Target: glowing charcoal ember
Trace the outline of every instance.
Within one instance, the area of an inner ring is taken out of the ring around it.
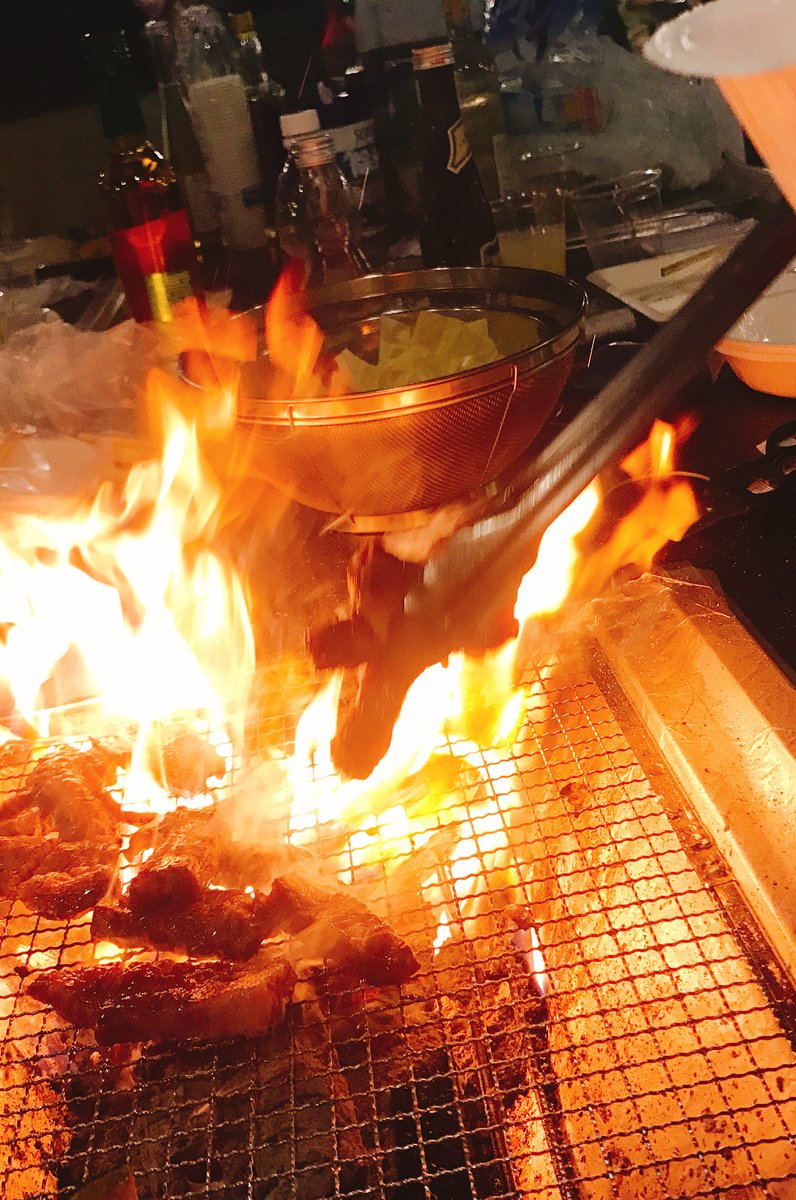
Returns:
[[[67,1151],[71,1140],[65,1105],[59,1090],[38,1075],[35,1065],[8,1052],[0,1062],[0,1123],[3,1133],[0,1143],[0,1175],[3,1179],[3,1200],[28,1200],[32,1197],[56,1197],[59,1188],[55,1172],[58,1163]]]

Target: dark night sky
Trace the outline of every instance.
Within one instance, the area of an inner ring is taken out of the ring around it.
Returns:
[[[131,0],[38,0],[34,3],[19,3],[15,0],[3,0],[0,7],[0,120],[7,121],[91,101],[93,97],[91,82],[83,61],[82,38],[86,32],[107,28],[126,28],[130,34],[134,58],[141,86],[150,85],[146,53],[142,40],[143,17]]]

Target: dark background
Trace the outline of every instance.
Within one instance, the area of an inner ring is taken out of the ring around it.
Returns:
[[[155,87],[143,31],[145,17],[131,0],[22,0],[0,0],[0,122],[8,122],[95,101],[93,82],[84,60],[83,39],[87,32],[118,29],[127,30],[138,87],[143,91]],[[325,23],[325,0],[249,0],[239,0],[236,7],[252,7],[263,44],[265,69],[287,87],[299,81],[305,72],[308,55],[320,45]]]
[[[144,16],[130,0],[39,0],[35,3],[20,3],[16,0],[5,0],[0,5],[0,67],[1,93],[0,120],[6,122],[93,101],[92,81],[84,61],[83,39],[86,32],[122,28],[128,30],[138,82],[143,89],[153,86],[143,35]]]

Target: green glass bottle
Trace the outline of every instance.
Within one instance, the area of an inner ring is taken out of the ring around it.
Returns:
[[[450,43],[412,49],[412,59],[419,91],[424,127],[423,218],[420,240],[424,264],[429,267],[448,266],[489,265],[496,261],[497,245],[494,221],[469,144],[459,105],[454,77],[454,59]]]

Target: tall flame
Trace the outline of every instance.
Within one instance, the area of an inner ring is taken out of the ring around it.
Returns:
[[[140,736],[126,785],[138,804],[161,803],[145,752],[147,736],[176,715],[201,713],[219,747],[237,733],[254,668],[254,649],[245,582],[222,549],[222,531],[246,461],[234,437],[238,364],[255,355],[255,330],[246,319],[191,308],[167,330],[171,352],[179,352],[196,387],[156,369],[148,381],[147,404],[158,453],[134,465],[120,483],[107,482],[93,499],[64,501],[58,508],[0,512],[0,717],[22,716],[36,734],[49,734],[48,708],[89,697],[101,710],[137,726]],[[342,779],[334,768],[331,752],[342,686],[339,675],[328,680],[298,721],[294,753],[282,764],[291,790],[291,838],[313,842],[321,825],[333,825],[346,844],[339,861],[341,878],[353,880],[361,866],[400,861],[426,847],[439,830],[456,825],[459,835],[429,877],[446,881],[427,885],[439,920],[433,949],[442,954],[445,943],[480,917],[493,896],[522,886],[512,862],[507,816],[520,805],[521,782],[501,768],[500,750],[514,741],[531,705],[543,695],[543,683],[519,685],[527,640],[598,594],[617,569],[633,564],[646,570],[666,541],[680,538],[698,515],[690,486],[671,471],[678,431],[657,422],[647,442],[626,458],[616,488],[622,488],[622,519],[604,520],[617,506],[604,481],[594,481],[550,526],[518,591],[515,609],[520,635],[477,659],[459,653],[423,672],[409,690],[385,756],[367,781]],[[315,386],[329,368],[322,355],[320,331],[309,318],[296,322],[295,282],[286,277],[277,289],[266,316],[275,385],[290,394]],[[465,810],[455,795],[459,773],[466,772],[480,799]],[[531,938],[532,969],[539,980],[545,973],[539,940]],[[433,777],[442,760],[451,764],[441,786]]]
[[[606,521],[606,484],[596,479],[550,526],[541,540],[535,563],[521,582],[514,611],[520,635],[476,660],[459,653],[423,672],[408,692],[385,757],[366,781],[342,779],[334,769],[330,748],[336,725],[341,677],[330,679],[300,719],[290,771],[293,794],[292,823],[294,840],[313,841],[320,825],[341,823],[350,831],[340,869],[348,879],[375,860],[391,871],[409,854],[421,848],[434,831],[448,825],[458,833],[445,868],[447,881],[444,887],[433,878],[424,891],[439,921],[431,949],[438,954],[457,929],[466,937],[468,921],[478,920],[498,891],[521,890],[522,882],[513,866],[506,818],[520,803],[522,784],[501,765],[500,748],[512,743],[531,705],[543,701],[543,683],[519,686],[528,638],[543,636],[543,627],[596,596],[618,569],[632,565],[644,571],[667,542],[680,539],[699,515],[689,483],[672,472],[677,430],[657,421],[647,441],[624,460],[618,486],[628,489],[622,518]],[[427,798],[434,785],[424,768],[447,747],[452,759],[482,783],[485,797],[475,821],[472,805],[464,808],[455,772],[448,795],[437,795],[430,815]],[[542,994],[549,988],[538,935],[533,929],[522,948]],[[412,787],[419,778],[424,801],[418,806]]]
[[[233,709],[247,693],[255,662],[244,583],[217,543],[224,498],[224,487],[207,459],[203,445],[229,432],[229,387],[199,393],[157,369],[149,378],[147,399],[159,444],[156,457],[134,464],[121,484],[104,483],[93,500],[70,500],[41,511],[4,511],[0,516],[0,621],[5,632],[0,651],[0,673],[6,689],[5,708],[23,715],[41,735],[49,732],[46,709],[90,697],[105,712],[146,729],[181,712],[203,711],[212,727],[226,728]]]

